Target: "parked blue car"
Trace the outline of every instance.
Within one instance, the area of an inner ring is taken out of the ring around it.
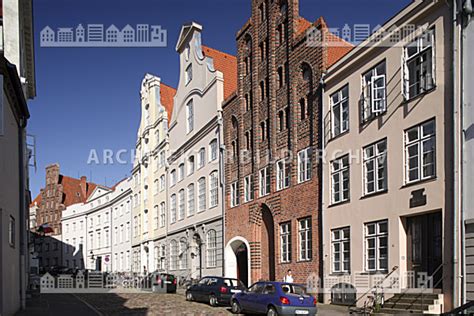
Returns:
[[[233,295],[231,299],[231,306],[232,312],[237,314],[244,313],[267,314],[268,316],[285,315],[308,315],[312,316],[317,314],[317,300],[313,296],[306,294],[304,286],[296,284],[283,282],[268,282],[262,281],[254,284],[247,290]]]

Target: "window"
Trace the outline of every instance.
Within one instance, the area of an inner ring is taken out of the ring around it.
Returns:
[[[311,228],[311,218],[310,217],[299,220],[299,260],[304,261],[311,260],[312,256],[312,240],[311,242],[312,237]]]
[[[252,136],[251,131],[246,131],[245,134],[245,138],[246,150],[250,150],[252,146]]]
[[[188,85],[191,80],[192,80],[193,76],[192,68],[192,64],[189,64],[186,69],[185,72],[185,85]]]
[[[174,168],[170,173],[170,185],[171,187],[175,185],[176,183],[176,171]]]
[[[260,123],[261,139],[263,141],[265,141],[266,137],[266,125],[265,121],[263,121]]]
[[[153,225],[155,230],[158,229],[159,225],[159,209],[157,205],[155,206],[154,207],[154,212]]]
[[[194,128],[194,113],[193,100],[191,100],[187,103],[186,108],[187,126],[187,133],[190,133]]]
[[[176,194],[174,194],[171,196],[170,203],[170,221],[171,223],[175,223],[176,221]]]
[[[178,211],[178,220],[183,220],[185,216],[185,194],[184,189],[181,189],[178,193],[179,206]]]
[[[307,148],[297,153],[299,154],[298,155],[298,183],[301,183],[310,180],[312,175],[311,150],[311,148]]]
[[[188,159],[187,168],[187,173],[188,175],[192,175],[194,172],[195,167],[195,163],[194,156],[190,156]]]
[[[160,211],[159,220],[159,227],[162,228],[165,226],[166,221],[166,217],[165,202],[163,202],[160,204],[160,208],[159,213]]]
[[[165,270],[166,256],[166,247],[164,244],[160,246],[160,253],[159,264],[160,270]]]
[[[283,131],[285,128],[285,117],[283,109],[278,112],[278,129],[279,131]]]
[[[348,85],[347,85],[335,93],[330,97],[330,102],[332,122],[332,136],[335,137],[349,130],[349,104],[348,89]]]
[[[288,163],[283,159],[279,161],[278,161],[276,165],[277,165],[277,190],[281,190],[285,188],[289,187],[291,174],[290,164]]]
[[[384,61],[366,73],[362,77],[362,122],[365,122],[374,117],[378,115],[383,114],[386,110],[386,66]]]
[[[253,200],[254,198],[254,188],[253,175],[249,175],[244,178],[244,202],[248,202]]]
[[[179,247],[179,269],[186,269],[187,267],[187,242],[185,238],[184,238],[180,240]]]
[[[432,89],[435,85],[435,66],[434,33],[434,29],[430,29],[424,34],[409,44],[404,49],[402,59],[402,73],[403,77],[402,84],[402,89],[404,97],[407,100]]]
[[[281,67],[278,67],[277,74],[277,86],[278,88],[282,88],[283,84],[283,67],[279,66]]]
[[[230,200],[231,207],[235,207],[236,206],[239,204],[239,190],[238,181],[234,182],[230,185],[230,196],[231,202]]]
[[[198,211],[204,211],[206,208],[206,181],[204,177],[198,180]]]
[[[218,266],[217,265],[217,235],[215,230],[210,230],[207,232],[206,239],[206,257],[207,267],[209,268]]]
[[[365,255],[366,267],[365,267],[367,271],[387,271],[388,265],[388,220],[382,221],[365,224]]]
[[[164,167],[165,165],[165,152],[163,151],[161,151],[159,155],[159,165],[160,167]]]
[[[185,174],[184,167],[184,163],[181,163],[178,167],[178,181],[182,181],[184,178],[184,172]]]
[[[9,245],[14,248],[16,243],[16,233],[15,218],[12,216],[10,216],[9,220],[8,231],[9,241]]]
[[[198,158],[198,169],[202,168],[203,166],[204,168],[205,162],[205,148],[201,148],[199,151]]]
[[[165,175],[161,175],[160,177],[159,184],[159,188],[160,192],[164,191],[165,189],[166,184]]]
[[[158,194],[159,190],[159,184],[158,180],[155,180],[154,183],[154,193],[155,195]]]
[[[363,149],[363,156],[364,164],[363,162],[364,174],[364,184],[365,194],[369,194],[377,192],[381,192],[387,190],[387,145],[385,139],[374,144],[368,146]]]
[[[281,259],[280,259],[282,263],[287,263],[291,261],[291,222],[287,222],[280,225],[280,244],[281,250],[280,248]]]
[[[190,216],[194,214],[195,210],[195,193],[194,184],[190,184],[188,187],[187,197],[188,207],[187,212],[188,210],[188,216]]]
[[[170,270],[175,270],[177,269],[178,257],[178,245],[176,240],[171,240],[170,245]]]
[[[332,256],[332,272],[350,272],[350,227],[345,228],[337,229],[332,230],[331,234]]]
[[[260,101],[263,101],[265,98],[265,86],[264,81],[261,81],[259,85],[259,91],[260,97]]]
[[[218,151],[217,144],[217,140],[215,139],[211,141],[209,147],[210,147],[209,160],[212,161],[216,160],[217,158],[217,149]]]
[[[218,202],[218,173],[219,172],[215,171],[210,174],[210,207],[214,207],[217,206]]]
[[[409,129],[405,131],[405,158],[406,182],[410,183],[434,177],[436,174],[436,160],[435,162],[436,152],[435,123],[434,119]]]
[[[302,98],[299,103],[300,105],[300,118],[301,120],[305,120],[306,118],[306,102],[304,98]]]
[[[331,163],[332,197],[332,203],[337,203],[349,200],[349,157],[350,156],[346,155],[342,157],[335,160]]]
[[[265,167],[259,171],[259,196],[261,197],[269,194],[270,192],[270,184],[271,186],[269,167]]]

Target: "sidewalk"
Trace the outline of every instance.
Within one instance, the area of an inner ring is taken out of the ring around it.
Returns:
[[[15,314],[17,316],[65,316],[63,315],[72,316],[92,316],[103,315],[82,301],[72,294],[44,294],[34,293],[31,298],[27,299],[26,310],[22,310]]]

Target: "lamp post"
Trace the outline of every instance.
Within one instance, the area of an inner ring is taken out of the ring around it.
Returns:
[[[95,258],[93,251],[91,250],[89,254],[90,254],[92,268],[93,266],[94,268]],[[95,268],[94,269],[95,271]]]

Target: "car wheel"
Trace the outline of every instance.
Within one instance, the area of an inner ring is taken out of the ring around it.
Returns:
[[[186,300],[188,301],[192,301],[194,300],[193,296],[191,292],[187,292],[186,295]]]
[[[278,314],[275,308],[273,307],[269,307],[268,311],[267,312],[267,316],[278,316]]]
[[[214,294],[211,294],[209,297],[209,302],[210,306],[214,307],[218,305],[217,298]]]
[[[237,314],[241,313],[242,310],[240,304],[235,300],[233,300],[231,305],[231,309],[232,313]]]

